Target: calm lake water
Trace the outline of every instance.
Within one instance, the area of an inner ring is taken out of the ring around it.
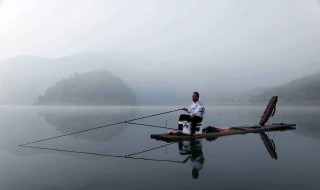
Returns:
[[[310,107],[284,107],[278,106],[275,117],[270,119],[269,123],[297,123],[297,129],[283,132],[276,132],[265,133],[275,142],[277,159],[273,158],[268,152],[259,134],[238,135],[218,138],[213,141],[202,140],[195,146],[186,141],[182,144],[175,143],[169,144],[151,139],[149,134],[166,133],[166,129],[128,124],[121,124],[41,142],[29,144],[35,148],[17,146],[20,144],[108,124],[177,109],[177,107],[45,107],[23,106],[0,106],[0,189],[4,190],[81,189],[91,190],[106,189],[145,189],[149,190],[166,189],[279,189],[320,189],[320,108]],[[223,125],[234,126],[253,125],[258,124],[265,107],[257,106],[216,106],[207,108],[203,126],[219,126]],[[176,128],[178,115],[184,112],[176,112],[168,114],[136,121],[140,123]],[[183,150],[191,145],[195,151],[187,153]]]

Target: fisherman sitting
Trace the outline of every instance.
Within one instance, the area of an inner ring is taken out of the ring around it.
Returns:
[[[198,123],[202,122],[205,111],[205,109],[202,102],[199,100],[200,96],[198,92],[193,92],[192,96],[192,100],[193,102],[187,110],[187,108],[183,108],[184,111],[188,112],[188,114],[181,114],[179,118],[179,122],[178,129],[181,130],[183,129],[183,121],[191,122],[191,135],[195,134],[197,123]]]

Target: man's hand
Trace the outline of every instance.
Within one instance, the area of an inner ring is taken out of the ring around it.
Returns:
[[[194,118],[195,114],[191,114],[190,117],[192,120]]]

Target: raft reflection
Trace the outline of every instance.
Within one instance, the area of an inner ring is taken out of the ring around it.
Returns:
[[[195,140],[178,142],[178,146],[180,155],[188,155],[188,157],[181,163],[185,163],[189,161],[191,166],[192,166],[192,177],[196,180],[199,176],[199,172],[203,167],[205,161],[204,154],[202,148],[203,148],[202,143],[202,139],[197,139]],[[277,160],[278,158],[274,141],[268,137],[269,136],[265,133],[263,132],[259,134],[269,154],[273,159]],[[218,138],[214,138],[210,139],[205,139],[208,141],[213,141],[217,139]]]
[[[273,159],[277,160],[278,156],[277,156],[275,144],[273,140],[269,139],[269,137],[264,133],[260,133],[260,136],[268,152]]]

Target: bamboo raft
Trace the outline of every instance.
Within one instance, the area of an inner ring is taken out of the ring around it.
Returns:
[[[197,139],[206,138],[211,139],[224,136],[253,133],[260,133],[274,131],[279,131],[294,130],[296,125],[294,124],[277,123],[269,125],[265,125],[269,118],[270,117],[274,115],[276,110],[276,104],[278,100],[278,96],[273,96],[270,100],[260,120],[259,125],[247,126],[231,127],[227,127],[227,131],[222,127],[217,131],[219,132],[205,133],[192,135],[170,134],[169,133],[165,134],[152,134],[150,139],[154,139],[168,142],[183,141],[187,141]],[[265,138],[262,135],[261,138]]]
[[[274,124],[262,126],[259,125],[238,127],[230,127],[230,129],[226,130],[220,130],[219,132],[207,133],[192,135],[194,136],[188,135],[181,135],[167,134],[169,133],[163,134],[151,134],[151,139],[152,139],[169,142],[182,141],[187,141],[196,139],[207,138],[215,138],[225,136],[245,134],[252,133],[260,133],[274,131],[281,131],[294,130],[296,125],[295,124],[291,124],[277,123],[279,124]]]

